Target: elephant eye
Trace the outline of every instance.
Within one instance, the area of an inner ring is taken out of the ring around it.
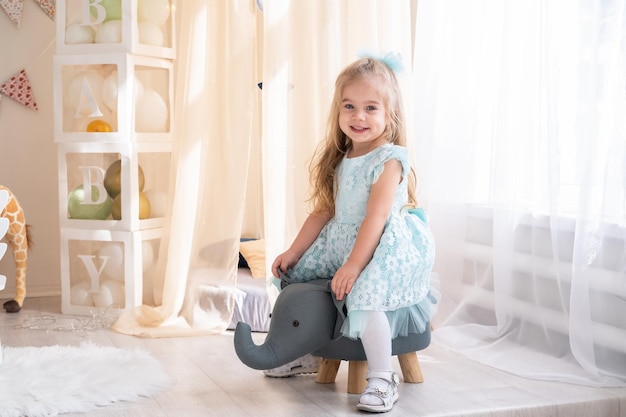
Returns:
[[[298,327],[299,326],[299,322],[298,320],[294,320],[292,323],[293,328],[294,327]]]

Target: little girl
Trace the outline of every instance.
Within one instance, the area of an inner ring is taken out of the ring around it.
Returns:
[[[357,405],[357,409],[375,412],[390,411],[398,398],[398,377],[392,369],[392,337],[423,332],[434,314],[436,301],[429,295],[431,274],[435,253],[434,242],[421,209],[416,209],[415,178],[406,147],[406,133],[399,86],[390,61],[371,58],[361,58],[343,70],[336,81],[326,137],[318,149],[311,164],[312,200],[313,209],[289,249],[277,257],[272,265],[272,272],[277,278],[281,269],[293,283],[332,277],[331,287],[338,300],[345,299],[348,313],[341,331],[345,337],[361,339],[368,360],[367,385]]]

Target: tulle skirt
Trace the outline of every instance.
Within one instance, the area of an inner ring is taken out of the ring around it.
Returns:
[[[406,336],[410,333],[423,333],[430,325],[430,321],[437,311],[437,307],[440,300],[439,285],[439,280],[437,275],[433,273],[431,276],[431,289],[427,295],[418,303],[414,305],[406,307],[402,307],[392,311],[385,311],[390,327],[392,339],[398,336]],[[353,339],[359,339],[367,324],[367,311],[363,310],[354,310],[349,312],[341,328],[341,332],[343,336]]]

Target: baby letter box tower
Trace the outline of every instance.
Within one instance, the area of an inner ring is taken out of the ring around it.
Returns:
[[[97,309],[117,311],[152,302],[152,288],[168,197],[172,145],[173,101],[173,79],[175,0],[56,0],[57,47],[54,62],[54,136],[58,147],[62,298],[62,311],[67,314],[91,315]]]

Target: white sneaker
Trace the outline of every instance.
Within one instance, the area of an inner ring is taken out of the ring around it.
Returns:
[[[390,371],[386,372],[382,371],[368,371],[367,376],[368,384],[361,396],[357,407],[359,410],[379,413],[390,411],[399,397],[398,391],[399,377],[397,373]]]
[[[319,369],[321,358],[308,354],[304,356],[286,364],[275,368],[262,371],[266,376],[278,378],[288,377],[301,374],[306,374],[317,373]]]

